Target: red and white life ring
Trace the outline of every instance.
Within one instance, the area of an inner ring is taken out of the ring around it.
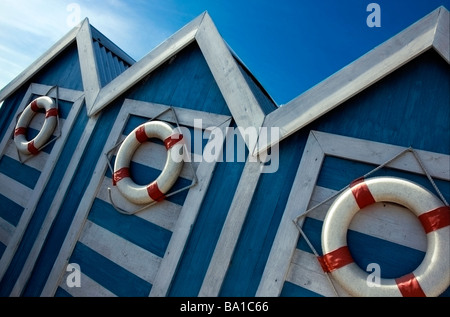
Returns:
[[[39,149],[46,144],[52,135],[57,125],[58,109],[52,98],[45,96],[41,96],[32,101],[24,110],[20,116],[16,125],[14,133],[14,141],[18,150],[22,153],[28,155],[35,155],[39,153]],[[45,109],[45,120],[41,129],[35,138],[29,141],[26,138],[26,132],[30,122],[39,109]]]
[[[446,206],[433,194],[419,185],[403,179],[391,177],[375,177],[367,180],[357,180],[333,202],[325,218],[322,231],[322,243],[323,255],[319,259],[324,270],[332,275],[351,295],[362,297],[368,296],[379,297],[410,296],[417,297],[422,296],[437,297],[450,286],[450,208]],[[398,278],[390,279],[380,278],[380,285],[369,287],[368,282],[368,274],[355,264],[347,246],[347,230],[354,215],[361,209],[373,203],[382,201],[398,203],[412,211],[419,219],[427,235],[427,250],[423,261],[413,272]]]
[[[175,183],[181,171],[183,164],[183,160],[174,160],[174,157],[182,157],[184,149],[182,140],[183,135],[174,131],[174,129],[170,124],[159,121],[151,121],[143,124],[134,129],[124,140],[119,149],[115,160],[113,178],[113,184],[116,185],[122,195],[131,202],[137,204],[147,204],[164,199],[166,194]],[[150,138],[158,138],[163,141],[167,150],[167,155],[165,165],[162,171],[156,180],[147,185],[140,186],[135,183],[130,176],[129,166],[132,156],[139,146]]]

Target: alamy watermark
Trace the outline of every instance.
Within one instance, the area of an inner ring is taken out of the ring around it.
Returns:
[[[69,13],[66,19],[66,23],[69,28],[75,27],[80,21],[81,19],[81,8],[79,4],[77,3],[71,3],[66,6],[66,11],[69,12]]]
[[[69,263],[66,268],[66,272],[71,272],[67,275],[66,280],[66,285],[70,288],[77,287],[81,287],[81,269],[79,264],[75,263]]]
[[[381,285],[381,269],[379,264],[375,263],[369,263],[366,269],[367,272],[371,272],[367,277],[366,282],[368,287],[380,287]]]
[[[227,127],[224,131],[216,127],[209,127],[204,131],[210,131],[209,134],[203,132],[201,135],[196,133],[192,136],[191,130],[185,127],[180,127],[176,128],[177,132],[183,135],[183,140],[188,150],[193,149],[194,154],[192,158],[190,154],[179,151],[171,151],[171,159],[177,162],[183,161],[186,162],[200,162],[204,161],[209,162],[244,162],[247,160],[250,162],[261,162],[261,173],[273,173],[277,171],[279,166],[279,146],[280,132],[278,127],[255,127],[251,126],[246,128],[240,127]],[[202,131],[203,124],[201,119],[194,119],[194,131]],[[203,146],[204,140],[210,140]],[[225,151],[222,150],[225,143]]]
[[[367,17],[366,22],[367,26],[371,28],[376,27],[381,27],[381,8],[379,4],[375,3],[370,3],[369,5],[368,3],[366,10],[367,12],[371,12]]]

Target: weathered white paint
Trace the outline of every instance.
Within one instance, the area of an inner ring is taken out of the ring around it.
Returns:
[[[279,296],[290,267],[292,257],[300,233],[295,225],[295,221],[301,228],[305,216],[323,218],[327,207],[338,192],[321,189],[315,186],[324,158],[328,155],[336,156],[346,159],[379,165],[383,165],[389,160],[395,158],[388,166],[392,168],[424,175],[425,171],[421,169],[415,157],[411,157],[407,148],[316,131],[311,131],[292,187],[291,192],[266,265],[256,296]],[[386,240],[415,248],[419,250],[424,250],[426,244],[421,226],[416,217],[403,207],[395,207],[391,204],[377,204],[370,209],[375,213],[362,212],[352,221],[351,228]],[[425,162],[426,171],[437,178],[450,181],[449,171],[442,168],[442,162],[448,162],[450,159],[449,155],[424,151],[416,151],[420,159]],[[323,196],[327,196],[319,203],[314,201]],[[321,207],[312,208],[319,204]]]

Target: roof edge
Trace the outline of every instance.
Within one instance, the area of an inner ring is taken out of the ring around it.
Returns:
[[[95,115],[126,91],[131,86],[139,81],[191,43],[195,40],[195,36],[204,17],[207,14],[206,11],[197,17],[160,44],[141,59],[135,63],[105,86],[100,90],[94,103],[88,110],[88,115],[91,116]]]
[[[326,79],[266,116],[264,123],[264,127],[280,127],[280,138],[260,146],[255,155],[263,152],[271,146],[287,137],[341,104],[352,97],[383,78],[431,48],[437,49],[441,56],[448,61],[448,44],[445,50],[445,45],[448,41],[450,29],[444,25],[449,13],[445,7],[441,6],[431,12],[402,31],[354,61]]]

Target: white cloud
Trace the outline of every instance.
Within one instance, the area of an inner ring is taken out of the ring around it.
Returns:
[[[156,4],[152,1],[135,0],[137,1],[113,0],[100,1],[88,0],[0,0],[0,89],[10,82],[68,32],[75,24],[88,17],[90,23],[112,41],[135,59],[140,59],[152,49],[175,31],[167,26],[171,23],[158,23],[163,8],[160,3]]]

